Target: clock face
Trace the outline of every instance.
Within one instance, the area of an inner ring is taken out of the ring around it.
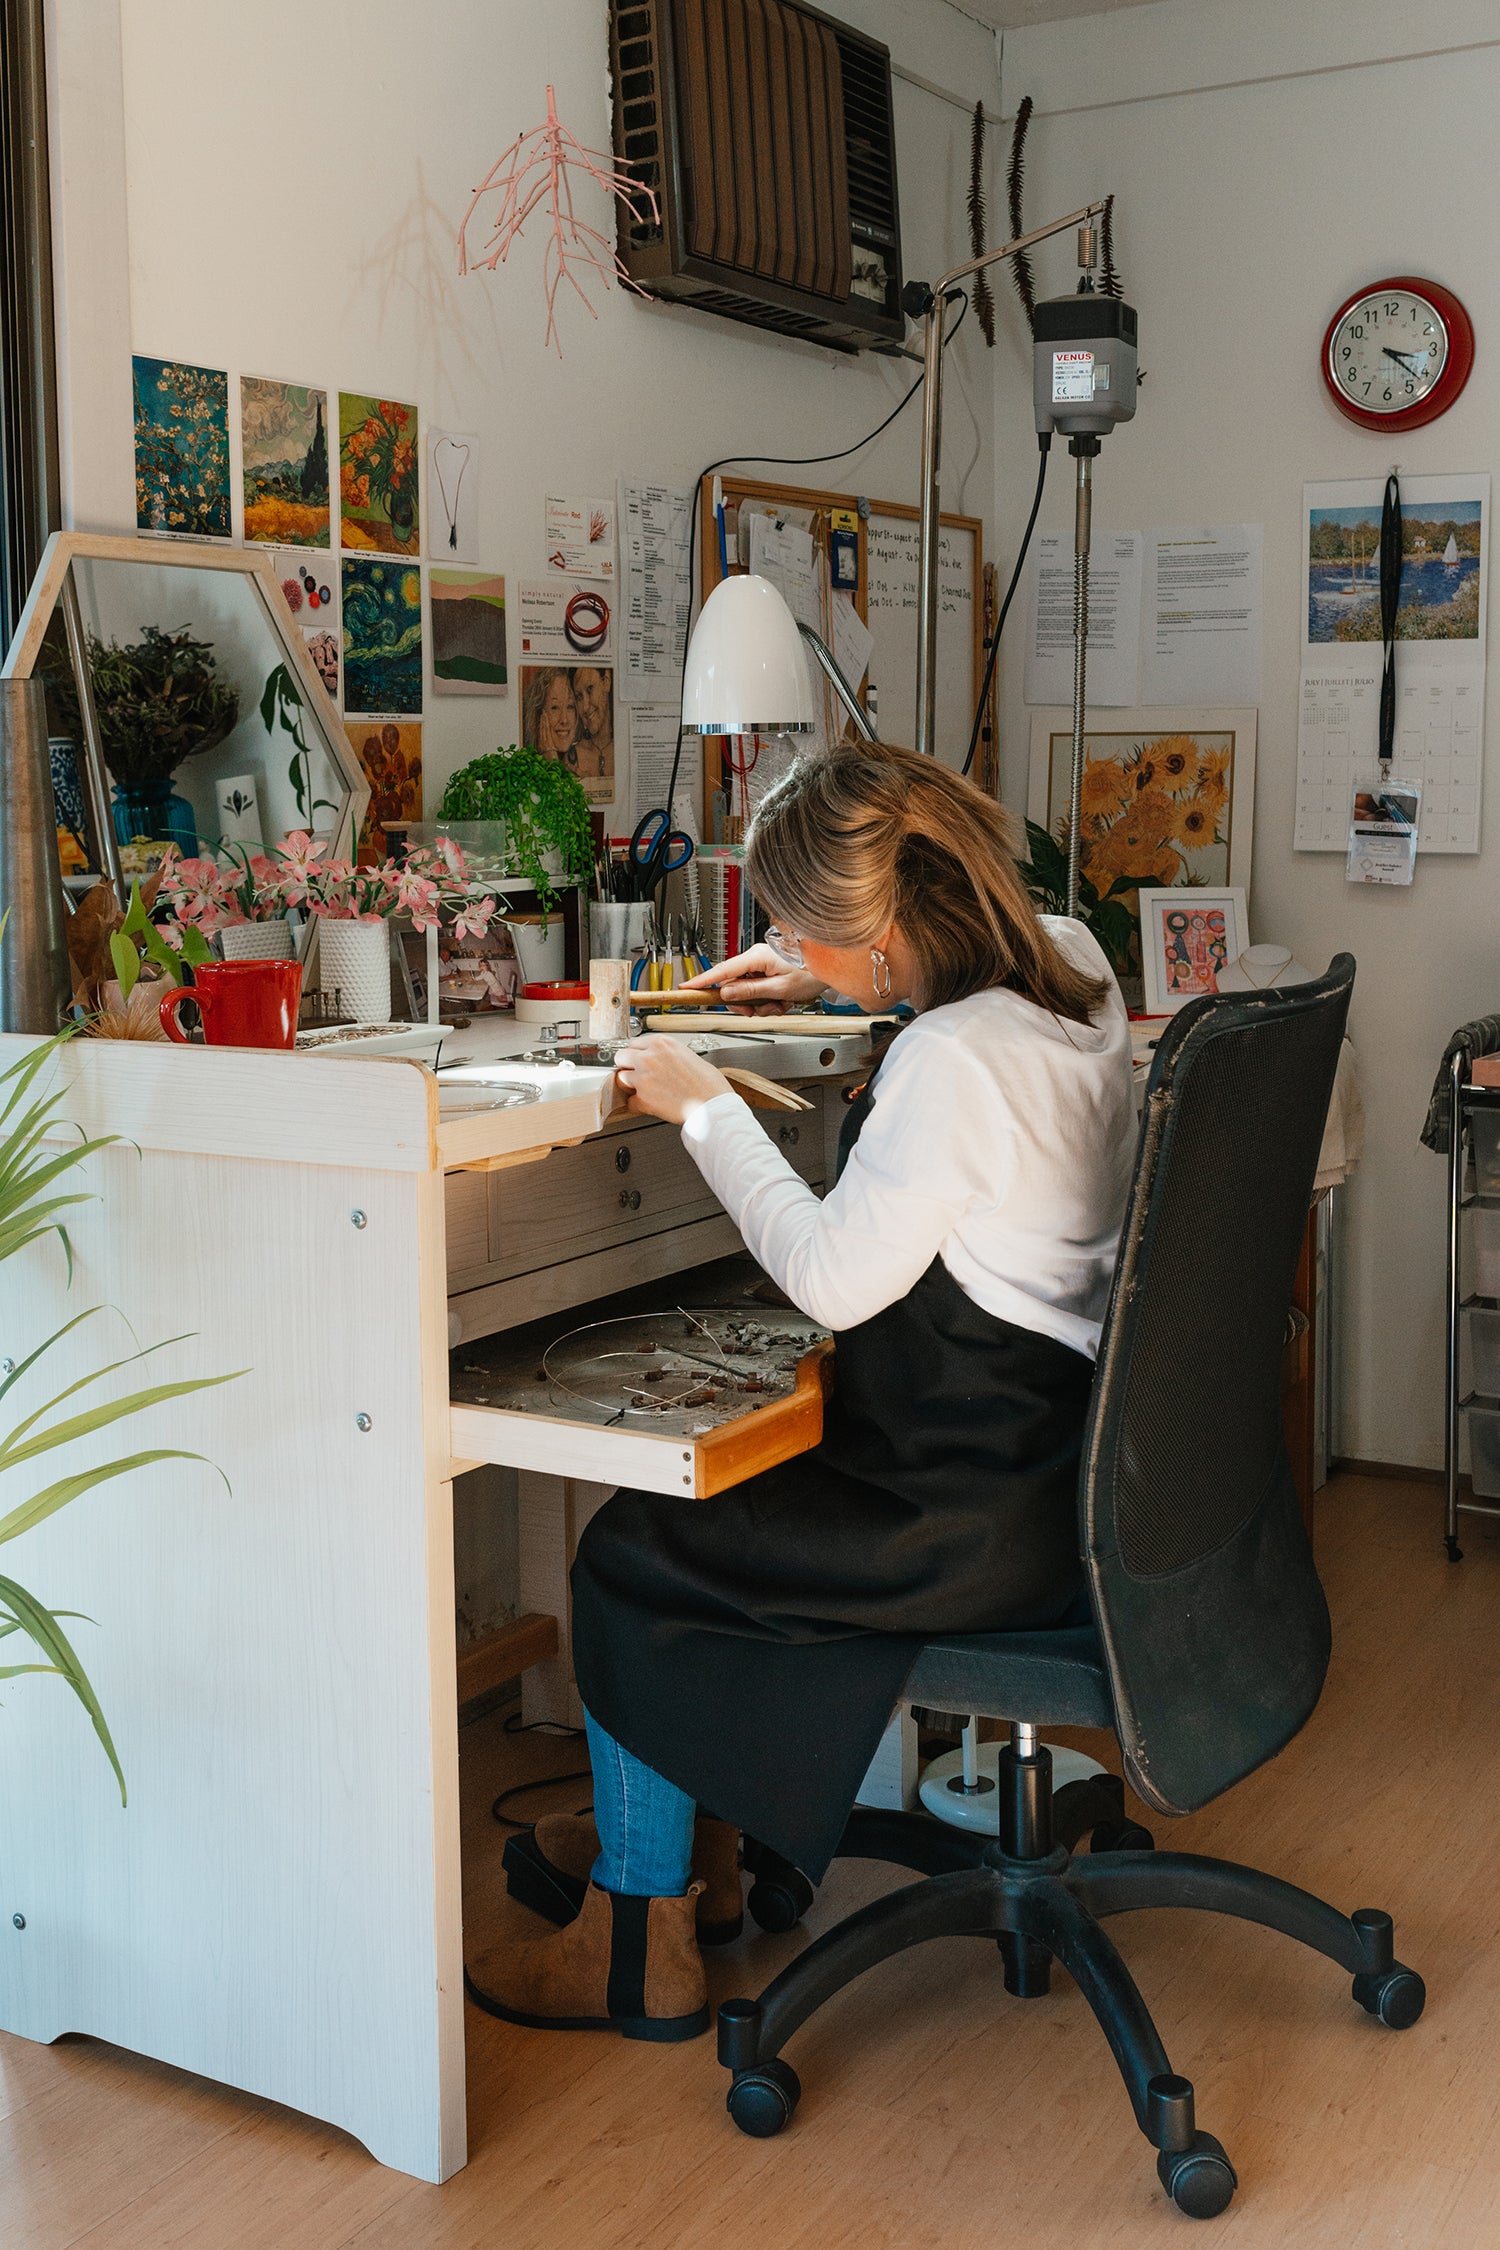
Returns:
[[[1396,415],[1429,397],[1438,383],[1449,356],[1449,328],[1434,304],[1410,291],[1376,291],[1361,299],[1335,322],[1329,344],[1329,368],[1339,395],[1371,415]]]
[[[1408,275],[1387,279],[1346,300],[1331,319],[1323,342],[1322,371],[1328,389],[1343,415],[1365,428],[1378,431],[1413,428],[1434,420],[1452,405],[1465,386],[1474,360],[1474,332],[1462,302],[1442,284]]]

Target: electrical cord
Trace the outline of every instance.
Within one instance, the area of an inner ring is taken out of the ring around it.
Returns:
[[[774,466],[818,466],[842,460],[863,449],[886,431],[921,389],[925,380],[925,367],[908,390],[877,426],[848,447],[819,455],[798,457],[728,455],[703,467],[694,481],[690,521],[688,564],[689,608],[691,613],[699,513],[704,480],[723,467],[737,465]],[[680,716],[666,800],[667,827],[672,828],[674,801],[684,737]],[[945,353],[958,333],[970,308],[968,292],[957,288],[949,294],[963,300],[958,316],[942,340]],[[685,633],[678,696],[679,714],[685,689],[689,634]]]
[[[502,1808],[514,1798],[534,1791],[592,1779],[591,1767],[587,1767],[566,1773],[535,1777],[514,1784],[501,1791],[492,1802],[492,1818],[499,1824],[520,1829],[531,1824],[507,1814]],[[524,1722],[513,1712],[504,1721],[503,1730],[508,1736],[538,1730],[563,1739],[581,1739],[583,1730],[559,1722],[547,1721]]]
[[[962,769],[964,777],[970,773],[982,727],[983,718],[989,695],[1001,637],[1009,610],[1019,582],[1043,496],[1051,444],[1052,432],[1039,433],[1040,461],[1033,501],[1010,581],[990,641],[966,757]]]

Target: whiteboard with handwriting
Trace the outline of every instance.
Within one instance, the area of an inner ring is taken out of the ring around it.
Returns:
[[[878,691],[878,731],[883,741],[911,745],[915,735],[919,533],[917,518],[887,513],[873,502],[867,528],[867,622],[875,640],[868,672]],[[944,522],[941,534],[939,581],[937,753],[945,762],[961,768],[966,753],[982,668],[978,625],[982,557],[976,524]]]

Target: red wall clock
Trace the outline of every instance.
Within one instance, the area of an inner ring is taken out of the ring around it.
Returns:
[[[1341,413],[1364,428],[1383,431],[1411,429],[1436,419],[1456,401],[1468,379],[1474,360],[1474,330],[1465,307],[1453,293],[1436,282],[1407,276],[1385,280],[1350,298],[1335,312],[1323,339],[1322,368],[1325,381]]]

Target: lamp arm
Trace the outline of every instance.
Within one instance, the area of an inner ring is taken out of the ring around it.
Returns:
[[[831,651],[816,631],[806,623],[798,620],[798,631],[811,649],[818,663],[853,722],[858,733],[867,742],[876,742],[878,738],[875,728]]]
[[[942,397],[943,328],[948,291],[965,278],[1103,213],[1102,199],[957,266],[940,276],[926,307],[925,367],[920,502],[917,677],[915,745],[920,754],[935,754],[936,712],[936,658],[940,532],[939,485]]]

